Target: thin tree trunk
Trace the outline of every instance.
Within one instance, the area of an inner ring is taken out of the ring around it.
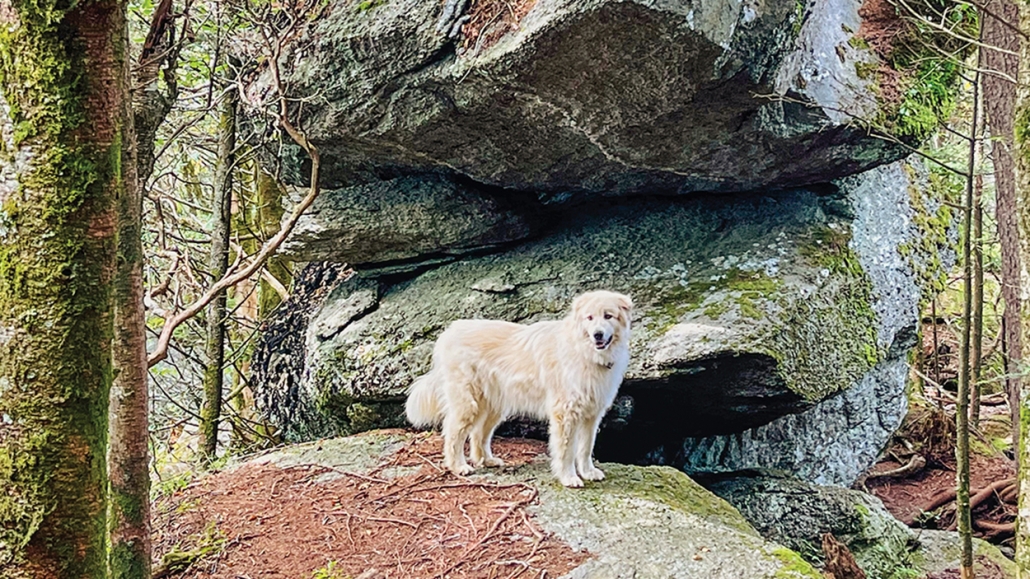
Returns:
[[[970,373],[971,388],[970,417],[971,424],[975,429],[979,424],[981,401],[981,383],[983,320],[984,299],[983,294],[984,277],[983,264],[983,210],[982,203],[983,175],[978,171],[973,175],[972,192],[972,284],[971,348],[970,353],[971,368]],[[982,139],[984,122],[982,112],[982,96],[978,87],[976,92],[979,97],[974,103],[974,112],[973,139],[970,144],[970,155],[978,164],[982,158]]]
[[[220,280],[227,272],[228,262],[232,187],[235,141],[235,117],[237,100],[233,84],[229,83],[220,101],[220,114],[218,130],[218,157],[216,162],[213,210],[213,220],[211,252],[209,262],[209,272],[213,280]],[[215,460],[217,450],[217,438],[222,406],[226,303],[226,291],[222,290],[211,302],[207,311],[208,333],[206,347],[207,365],[204,376],[204,400],[200,415],[201,453],[206,463]]]
[[[1020,271],[1021,304],[1024,310],[1029,310],[1030,300],[1025,294],[1030,287],[1030,272],[1026,269],[1030,261],[1030,125],[1030,85],[1024,83],[1016,89],[1014,145],[1016,200],[1013,209],[1018,211],[1017,219],[1021,252]],[[1018,478],[1020,484],[1016,524],[1016,560],[1020,578],[1030,578],[1030,430],[1025,421],[1030,420],[1030,381],[1022,380],[1019,400],[1020,434],[1018,450],[1019,465]],[[1019,79],[1030,79],[1030,42],[1024,40],[1020,49],[1019,67]],[[1023,3],[1019,7],[1021,31],[1030,31],[1030,5]],[[1022,324],[1023,332],[1030,328],[1030,324]],[[1023,311],[1023,317],[1030,315],[1030,311]],[[1023,343],[1027,343],[1027,336],[1022,336]]]
[[[107,477],[106,460],[109,398],[112,376],[112,284],[116,266],[117,200],[126,194],[128,176],[123,172],[131,127],[125,104],[128,94],[125,4],[109,0],[70,3],[44,2],[8,2],[0,13],[0,122],[6,145],[1,162],[6,178],[0,181],[0,490],[0,577],[99,579],[107,577]]]
[[[1021,320],[1021,270],[1020,227],[1017,223],[1016,186],[1012,153],[1013,117],[1017,87],[1000,75],[985,74],[982,80],[985,110],[992,137],[992,152],[996,190],[996,219],[1001,249],[1002,268],[1001,277],[1001,291],[1005,306],[1003,314],[1004,341],[1006,345],[1005,372],[1012,428],[1012,440],[1014,447],[1020,439],[1019,396],[1021,385],[1019,374],[1022,351]],[[1015,55],[1020,49],[1019,35],[1010,27],[1019,23],[1019,9],[1013,0],[988,0],[983,18],[983,39],[982,62],[985,69],[998,72],[1015,79],[1018,73],[1019,59]]]
[[[976,166],[975,143],[970,144],[965,192],[963,204],[962,263],[963,291],[962,333],[960,342],[958,387],[956,407],[956,421],[957,437],[956,460],[957,493],[956,497],[958,529],[961,546],[960,573],[962,579],[973,579],[972,531],[969,490],[969,408],[971,369],[972,297],[972,252],[973,174]],[[979,72],[974,74],[973,89],[973,100],[975,104],[979,96]],[[978,107],[974,106],[972,127],[977,127]]]

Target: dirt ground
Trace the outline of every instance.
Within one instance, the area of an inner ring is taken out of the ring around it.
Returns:
[[[267,464],[252,464],[206,477],[175,494],[161,499],[155,504],[154,551],[157,557],[176,562],[170,567],[156,560],[157,575],[196,579],[302,579],[467,577],[472,578],[530,578],[559,577],[590,557],[589,553],[576,551],[540,529],[525,509],[536,501],[536,489],[524,484],[500,485],[491,482],[456,478],[436,467],[441,462],[439,436],[415,441],[367,475],[355,475],[313,464],[282,468]],[[539,441],[496,440],[494,451],[511,464],[525,463],[546,449]],[[407,466],[402,476],[391,478],[381,473]]]

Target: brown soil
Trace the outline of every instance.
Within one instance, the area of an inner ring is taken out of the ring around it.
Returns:
[[[930,466],[915,476],[905,479],[871,478],[867,483],[869,490],[883,501],[886,508],[899,520],[909,520],[919,515],[921,508],[929,504],[938,494],[955,489],[956,479],[953,461],[937,467]],[[1009,460],[1003,457],[987,457],[976,455],[971,457],[971,494],[995,482],[1015,476],[1015,469]],[[976,518],[1001,524],[1011,522],[1015,512],[1012,505],[1000,505],[998,500],[986,502],[974,511]],[[948,528],[953,521],[953,514],[945,512],[936,523],[928,521],[927,528]],[[887,460],[877,464],[870,472],[881,472],[899,467],[899,462]],[[978,532],[978,536],[989,538],[986,533]]]
[[[464,51],[473,50],[473,54],[491,46],[506,34],[519,28],[519,23],[535,4],[537,0],[473,0],[467,12],[470,20],[462,27],[463,39],[460,46]]]
[[[159,556],[173,551],[191,551],[208,544],[210,552],[176,576],[187,578],[309,579],[318,570],[332,569],[331,577],[394,578],[467,577],[484,578],[557,577],[580,565],[590,554],[576,551],[539,528],[525,509],[536,501],[537,491],[527,484],[504,484],[455,477],[435,466],[441,462],[439,436],[417,439],[367,475],[350,474],[318,465],[304,465],[287,468],[252,463],[231,471],[214,474],[155,504],[154,550]],[[494,452],[510,464],[524,464],[545,451],[541,442],[523,440],[495,440]],[[405,466],[404,475],[389,479],[383,471]]]
[[[907,32],[905,22],[898,16],[896,6],[889,0],[865,0],[858,11],[862,21],[856,36],[865,41],[880,59],[881,63],[877,70],[879,91],[879,96],[884,102],[897,103],[901,101],[900,74],[890,64],[895,41]]]

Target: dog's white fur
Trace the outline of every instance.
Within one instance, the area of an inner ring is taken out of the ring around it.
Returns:
[[[455,474],[466,475],[473,471],[464,454],[465,440],[470,439],[470,458],[476,466],[501,466],[503,462],[491,454],[490,441],[497,426],[509,417],[524,416],[548,421],[552,473],[567,487],[583,487],[583,480],[602,480],[605,474],[593,465],[592,453],[599,422],[613,401],[629,362],[631,298],[610,291],[592,291],[575,298],[569,315],[562,320],[538,322],[528,326],[503,321],[461,320],[453,322],[438,338],[433,354],[431,371],[414,382],[405,405],[408,419],[414,426],[425,427],[442,423],[445,466]]]

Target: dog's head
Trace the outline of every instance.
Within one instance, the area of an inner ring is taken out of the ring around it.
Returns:
[[[633,305],[631,299],[625,295],[608,291],[591,291],[578,296],[573,302],[571,315],[580,331],[591,341],[595,350],[600,351],[606,350],[614,343],[618,343],[627,337],[630,329],[630,316]]]

